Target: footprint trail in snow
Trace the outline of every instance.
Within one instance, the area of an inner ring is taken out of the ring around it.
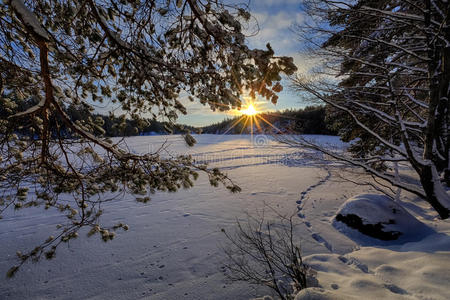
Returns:
[[[302,213],[304,207],[307,199],[307,195],[313,190],[318,187],[324,184],[329,180],[331,176],[331,172],[327,169],[327,175],[323,179],[319,180],[316,184],[312,185],[307,189],[300,194],[300,199],[296,203],[298,204],[297,208],[298,210],[297,214],[303,221],[306,226],[308,231],[311,233],[311,237],[320,244],[321,244],[327,249],[331,252],[333,252],[333,246],[319,234],[313,230],[311,222],[307,221],[305,214]]]

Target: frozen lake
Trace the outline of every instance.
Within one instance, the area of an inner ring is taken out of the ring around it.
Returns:
[[[276,209],[279,213],[288,215],[297,214],[301,207],[301,215],[295,217],[297,238],[305,256],[309,255],[312,263],[321,255],[327,255],[329,259],[350,253],[359,247],[357,243],[337,231],[331,224],[331,219],[344,201],[353,195],[370,190],[368,186],[359,186],[334,178],[321,162],[319,154],[287,147],[263,136],[200,135],[196,137],[198,144],[192,148],[186,147],[181,136],[151,136],[126,138],[127,145],[135,152],[156,151],[165,141],[167,145],[166,155],[191,154],[196,160],[220,167],[242,188],[242,193],[232,194],[222,186],[215,188],[210,186],[205,176],[200,176],[193,188],[175,193],[156,193],[148,204],[137,203],[131,196],[104,205],[103,224],[123,222],[129,225],[130,231],[117,234],[113,241],[104,244],[98,236],[88,238],[81,234],[79,238],[59,247],[55,260],[26,264],[12,280],[0,279],[0,299],[234,299],[246,299],[270,294],[269,290],[244,283],[232,283],[227,281],[221,266],[224,256],[220,246],[227,243],[221,229],[232,230],[236,220],[245,220],[246,213],[255,214],[264,210],[270,218],[275,216],[268,207]],[[31,208],[7,214],[0,222],[0,274],[4,274],[15,262],[15,251],[32,248],[51,234],[60,220],[56,212],[44,212],[43,208]],[[341,143],[337,137],[309,136],[319,141],[341,147]],[[375,295],[379,296],[400,295],[386,289]],[[448,222],[438,225],[443,228],[440,232],[448,232]],[[427,207],[422,206],[424,214],[432,214]],[[349,273],[350,278],[359,274]]]

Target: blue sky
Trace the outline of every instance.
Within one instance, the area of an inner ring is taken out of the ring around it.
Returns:
[[[250,3],[250,11],[257,21],[260,29],[257,35],[249,37],[248,42],[250,47],[266,49],[265,45],[269,42],[277,55],[293,56],[300,73],[308,70],[312,65],[300,55],[299,51],[301,47],[296,35],[291,30],[292,23],[302,23],[305,17],[301,9],[301,1],[297,0],[252,0]],[[180,123],[198,126],[206,125],[223,120],[228,117],[233,116],[231,112],[226,113],[220,112],[212,112],[208,106],[204,106],[197,102],[192,103],[188,101],[187,106],[188,115],[180,117],[178,121]],[[268,102],[261,107],[266,110],[281,110],[289,108],[300,108],[306,106],[299,96],[288,89],[287,82],[284,82],[284,91],[279,94],[279,99],[276,106]],[[223,0],[229,3],[229,0]]]

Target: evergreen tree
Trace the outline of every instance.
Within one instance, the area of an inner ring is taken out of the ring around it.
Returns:
[[[310,42],[310,46],[323,62],[322,69],[314,81],[298,77],[294,83],[297,88],[327,103],[337,127],[346,141],[358,139],[351,149],[355,155],[351,158],[333,154],[348,162],[361,167],[371,174],[388,182],[395,186],[409,191],[423,198],[444,218],[449,218],[450,198],[445,191],[445,185],[450,185],[449,152],[450,138],[448,134],[449,125],[450,27],[448,2],[441,0],[411,1],[387,0],[380,1],[362,0],[351,2],[309,0],[308,10],[315,25],[298,27],[299,33]],[[397,163],[408,163],[416,173],[421,186],[414,185],[399,176]],[[330,80],[330,74],[336,78]]]
[[[76,237],[79,229],[85,226],[91,227],[91,234],[98,233],[104,241],[114,238],[114,230],[128,227],[121,223],[109,227],[98,222],[102,212],[100,206],[108,193],[137,193],[139,202],[147,202],[150,194],[156,191],[175,191],[182,187],[190,188],[199,171],[206,172],[213,186],[223,183],[233,192],[240,189],[218,170],[194,164],[188,155],[172,159],[162,158],[158,153],[136,154],[128,152],[124,144],[114,144],[102,137],[105,119],[88,115],[98,103],[114,105],[124,112],[119,118],[119,131],[126,129],[126,118],[134,119],[137,125],[142,125],[141,115],[167,120],[170,126],[180,114],[186,114],[186,109],[179,100],[180,93],[185,92],[213,110],[224,110],[240,106],[240,94],[242,90],[256,91],[275,102],[277,97],[272,87],[281,79],[280,73],[291,74],[296,70],[291,58],[275,56],[269,44],[266,50],[248,48],[241,24],[249,20],[251,14],[242,7],[225,5],[218,1],[176,0],[159,1],[107,0],[57,0],[9,0],[0,6],[0,94],[1,108],[0,131],[0,214],[6,209],[43,205],[47,208],[56,208],[67,216],[67,222],[61,225],[58,232],[33,250],[19,255],[20,265],[29,259],[52,258],[58,245]],[[186,141],[193,145],[194,139],[187,134]],[[26,109],[21,103],[25,102],[34,104]],[[8,275],[13,275],[18,267],[13,267]]]

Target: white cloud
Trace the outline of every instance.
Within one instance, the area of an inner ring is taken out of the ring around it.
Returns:
[[[258,7],[265,7],[267,8],[271,6],[290,5],[295,4],[299,4],[299,1],[297,0],[257,0],[252,3],[252,5]]]
[[[303,13],[299,11],[280,11],[274,15],[270,15],[266,12],[256,12],[252,14],[258,23],[260,31],[256,35],[249,37],[250,45],[256,48],[265,48],[265,45],[269,42],[277,53],[284,54],[288,52],[293,52],[294,49],[298,49],[299,45],[296,39],[295,33],[290,30],[291,26],[295,23],[303,23],[305,18]]]

